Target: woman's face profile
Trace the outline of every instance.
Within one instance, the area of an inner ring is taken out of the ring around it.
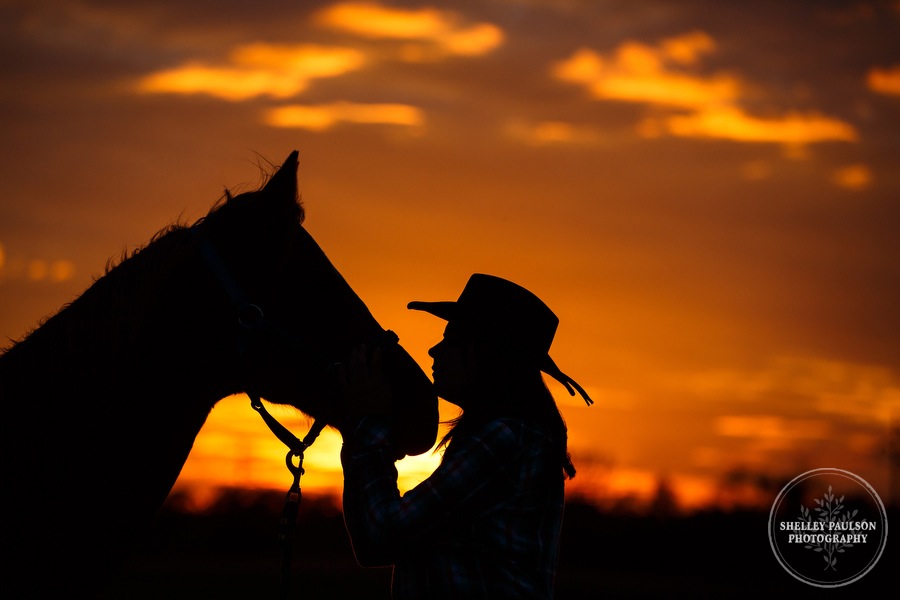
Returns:
[[[433,359],[433,378],[435,391],[437,395],[445,400],[465,409],[465,403],[474,380],[474,349],[472,345],[465,342],[455,335],[449,335],[445,332],[443,339],[429,350],[429,354]]]

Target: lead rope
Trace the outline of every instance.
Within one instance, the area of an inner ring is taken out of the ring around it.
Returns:
[[[300,484],[301,477],[304,473],[303,462],[305,450],[311,446],[326,425],[323,420],[315,420],[307,435],[301,440],[295,436],[266,410],[258,395],[248,394],[252,408],[258,412],[272,432],[289,448],[285,459],[286,465],[293,477],[292,483],[286,495],[280,523],[280,529],[278,538],[282,545],[282,571],[280,597],[283,600],[287,599],[290,587],[293,541],[302,494]]]

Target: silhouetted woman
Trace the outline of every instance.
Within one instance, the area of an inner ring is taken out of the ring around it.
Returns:
[[[345,521],[358,562],[364,566],[393,566],[392,596],[396,599],[456,598],[552,598],[564,501],[564,480],[576,474],[567,451],[567,429],[540,371],[559,379],[574,396],[573,385],[590,405],[591,401],[582,389],[556,367],[548,353],[559,321],[552,311],[528,290],[498,277],[474,274],[456,302],[412,302],[408,308],[426,311],[447,321],[443,339],[430,350],[436,394],[463,409],[440,445],[445,449],[440,466],[424,482],[400,496],[389,421],[381,415],[385,390],[379,390],[379,356],[374,354],[370,378],[364,353],[356,353],[347,374],[346,387],[350,413],[339,427],[345,440],[341,455],[344,472],[343,506]]]

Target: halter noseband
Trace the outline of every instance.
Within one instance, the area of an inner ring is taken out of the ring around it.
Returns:
[[[325,359],[320,353],[288,330],[275,326],[267,320],[264,310],[257,304],[250,301],[234,278],[206,233],[198,233],[201,254],[228,296],[235,310],[238,327],[237,354],[242,357],[249,353],[253,340],[261,334],[265,334],[295,352],[302,354],[307,362],[312,362],[323,371],[328,371],[340,364]],[[382,330],[375,338],[366,342],[369,347],[385,347],[399,343],[399,338],[392,330]],[[247,393],[253,398],[252,392]]]

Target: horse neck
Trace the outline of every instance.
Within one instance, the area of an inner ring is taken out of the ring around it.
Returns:
[[[13,428],[29,422],[37,425],[34,437],[20,443],[28,448],[16,467],[25,481],[32,479],[38,495],[51,467],[55,472],[55,482],[75,489],[99,486],[126,489],[139,501],[138,513],[156,510],[172,486],[211,407],[231,391],[221,369],[227,369],[222,335],[212,326],[216,316],[210,309],[214,280],[201,274],[199,259],[180,256],[168,260],[157,255],[173,245],[171,241],[141,251],[95,282],[85,293],[0,357],[0,398]]]

